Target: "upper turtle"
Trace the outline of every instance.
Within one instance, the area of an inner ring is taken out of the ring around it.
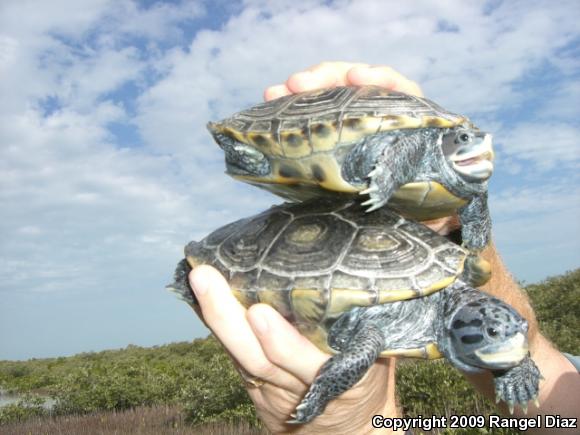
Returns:
[[[257,105],[216,123],[209,123],[208,128],[225,153],[227,173],[235,178],[268,190],[288,199],[299,201],[322,196],[369,195],[367,211],[373,211],[387,203],[406,216],[421,220],[435,219],[458,212],[463,228],[462,233],[464,245],[475,255],[488,244],[490,232],[490,220],[487,208],[487,181],[493,172],[491,135],[478,130],[466,117],[449,112],[430,100],[374,86],[339,87],[287,96]],[[472,284],[477,285],[489,278],[489,272],[478,258],[469,264],[475,264]]]
[[[423,129],[447,130],[458,128],[465,134],[462,140],[467,142],[477,130],[467,117],[450,112],[428,99],[388,90],[377,86],[338,87],[286,96],[249,108],[221,121],[208,123],[208,129],[226,153],[227,172],[235,178],[269,190],[285,198],[301,200],[331,192],[346,193],[361,192],[369,186],[366,179],[383,147],[367,146],[364,152],[370,158],[363,162],[356,145],[377,134],[413,132]],[[478,157],[452,145],[457,135],[451,135],[443,146],[446,155],[457,173],[473,177],[468,160]],[[491,176],[491,145],[488,138],[481,155],[486,171],[479,178]],[[398,192],[399,202],[417,202],[411,198],[417,186],[409,186],[408,191]],[[437,204],[430,207],[440,209],[430,211],[428,216],[450,214],[446,211],[440,211],[442,192],[438,192]],[[357,171],[356,164],[362,167]]]

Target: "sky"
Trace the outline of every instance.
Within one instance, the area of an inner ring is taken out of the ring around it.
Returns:
[[[277,197],[225,176],[223,155],[204,127],[207,121],[220,119],[259,102],[266,86],[284,81],[290,74],[325,60],[341,60],[391,66],[421,84],[424,94],[449,110],[468,115],[481,129],[494,134],[497,167],[489,186],[494,239],[510,270],[519,281],[533,282],[580,267],[580,26],[580,3],[575,0],[467,1],[310,1],[248,1],[4,0],[0,4],[0,359],[23,359],[58,356],[134,345],[151,346],[206,336],[208,332],[187,305],[165,290],[186,242],[200,238],[221,225],[255,213],[282,201]]]

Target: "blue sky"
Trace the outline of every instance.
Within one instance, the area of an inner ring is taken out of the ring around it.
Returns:
[[[497,153],[496,171],[490,185],[494,238],[504,259],[517,279],[533,282],[580,266],[580,134],[580,29],[577,24],[580,8],[578,1],[379,1],[181,1],[71,0],[40,1],[6,0],[0,4],[0,315],[0,360],[65,355],[135,344],[145,346],[190,339],[208,334],[189,308],[164,290],[186,242],[203,236],[220,225],[264,209],[280,199],[252,187],[236,183],[224,175],[223,156],[205,129],[204,124],[260,101],[264,87],[283,81],[289,74],[325,60],[342,60],[392,66],[420,83],[426,95],[448,109],[468,115],[481,128],[494,134]]]

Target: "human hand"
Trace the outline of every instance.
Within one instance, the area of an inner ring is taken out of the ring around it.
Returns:
[[[358,384],[342,395],[330,402],[324,413],[309,423],[299,427],[285,423],[301,400],[323,364],[330,356],[319,350],[271,307],[263,304],[254,305],[247,310],[236,300],[223,276],[214,268],[207,266],[199,266],[190,273],[190,282],[201,308],[201,313],[206,324],[230,354],[238,366],[248,374],[265,381],[260,387],[247,386],[248,393],[256,408],[259,417],[269,430],[275,433],[306,433],[310,434],[325,433],[339,429],[341,433],[368,433],[372,431],[371,420],[373,415],[396,416],[394,397],[394,360],[383,360],[372,367]]]
[[[404,76],[389,66],[374,66],[364,63],[340,62],[322,62],[303,71],[292,74],[284,84],[279,84],[268,87],[264,93],[264,99],[267,101],[287,95],[311,90],[348,85],[375,85],[417,96],[424,96],[418,84]]]

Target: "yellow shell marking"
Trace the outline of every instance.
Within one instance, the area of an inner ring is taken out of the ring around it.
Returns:
[[[340,134],[339,143],[347,143],[357,141],[366,136],[377,133],[381,124],[381,118],[373,117],[355,117],[343,119]]]
[[[417,128],[421,127],[421,120],[417,118],[412,117],[403,115],[386,115],[381,118],[381,123],[379,127],[378,131],[388,131],[398,129],[402,129]]]
[[[357,290],[338,288],[331,288],[330,299],[327,310],[327,316],[332,317],[345,312],[351,308],[369,306],[375,303],[375,295],[371,292],[364,290]]]
[[[339,133],[337,129],[336,121],[329,121],[327,122],[315,122],[310,125],[310,143],[314,152],[329,151],[334,149],[339,138]]]
[[[408,217],[419,220],[428,220],[451,215],[458,209],[467,203],[467,201],[454,195],[439,183],[431,181],[427,182],[414,182],[405,184],[395,192],[390,202],[393,207],[401,211]]]
[[[231,174],[232,178],[246,182],[252,182],[258,185],[267,183],[278,184],[287,184],[289,185],[298,183],[295,179],[285,178],[277,176],[270,176],[266,177],[247,175],[243,175]]]
[[[305,159],[303,165],[308,168],[309,174],[309,179],[311,179],[321,186],[328,190],[339,192],[351,193],[355,193],[359,190],[347,182],[342,178],[340,166],[333,156],[326,154],[318,154],[309,159]],[[316,180],[312,171],[314,165],[323,175],[322,180]]]
[[[248,308],[256,302],[252,299],[248,293],[248,292],[232,287],[232,293],[239,302],[246,308]]]
[[[292,315],[291,308],[288,304],[287,299],[286,293],[282,291],[262,290],[258,290],[258,298],[261,303],[265,303],[271,306],[282,315],[287,318],[288,318]]]
[[[291,299],[295,316],[300,321],[311,324],[317,323],[322,319],[325,309],[325,301],[324,294],[318,289],[296,288],[291,291]]]
[[[259,150],[267,154],[282,155],[282,149],[280,146],[270,133],[266,133],[248,132],[247,135],[247,143],[248,143],[254,146]]]
[[[323,228],[319,225],[313,224],[308,225],[304,225],[300,226],[294,231],[288,235],[288,239],[293,242],[300,244],[307,244],[314,241],[321,236],[321,234],[325,231],[326,227]]]
[[[418,292],[412,289],[402,289],[398,290],[383,290],[378,292],[378,304],[388,303],[391,302],[404,300],[411,299],[415,298],[419,296]]]
[[[275,160],[271,162],[272,166],[272,174],[266,177],[245,175],[231,175],[236,179],[248,182],[254,182],[257,184],[272,183],[277,184],[303,184],[308,183],[314,185],[319,185],[328,190],[347,193],[357,193],[359,189],[346,182],[342,177],[339,165],[332,156],[325,154],[319,154],[297,160]]]
[[[280,133],[280,140],[283,151],[286,157],[291,158],[298,158],[307,156],[312,153],[307,137],[305,137],[303,130],[292,130],[290,131],[284,131]]]
[[[241,142],[250,144],[255,145],[257,149],[266,154],[277,156],[283,156],[282,146],[268,133],[259,132],[248,132],[245,138]]]
[[[231,128],[223,128],[220,124],[218,127],[217,125],[217,130],[228,136],[232,137],[237,141],[242,143],[246,143],[246,136],[239,131]]]
[[[428,343],[425,347],[421,348],[409,349],[400,349],[386,350],[380,353],[380,357],[405,357],[410,358],[433,359],[438,359],[443,357],[443,356],[438,349],[435,343]]]
[[[456,280],[456,275],[452,275],[454,276],[447,277],[435,283],[428,287],[420,289],[418,296],[424,296],[429,295],[450,285]],[[462,272],[462,267],[458,272],[458,274]]]
[[[393,248],[399,244],[397,241],[387,235],[383,234],[377,236],[376,234],[372,233],[365,232],[359,237],[357,242],[359,246],[365,248],[366,251],[382,251],[389,250]]]
[[[425,127],[449,128],[453,127],[458,125],[457,120],[454,121],[439,117],[435,116],[422,116],[422,125]]]

